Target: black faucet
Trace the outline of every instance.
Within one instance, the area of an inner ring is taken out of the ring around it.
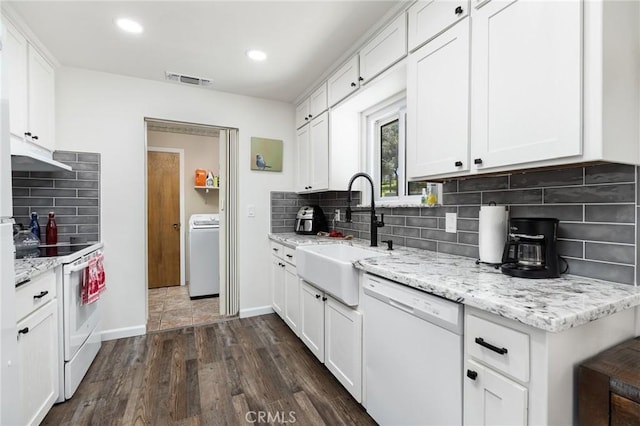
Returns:
[[[381,214],[381,218],[379,222],[375,212],[375,204],[374,200],[375,196],[374,189],[374,184],[371,176],[366,173],[360,172],[352,176],[348,185],[346,217],[346,222],[352,222],[352,212],[363,212],[370,211],[371,215],[370,232],[371,242],[370,246],[377,247],[377,227],[384,227],[384,214]],[[367,179],[371,186],[371,207],[368,209],[351,209],[350,205],[351,203],[351,190],[353,182],[357,177],[363,177]]]

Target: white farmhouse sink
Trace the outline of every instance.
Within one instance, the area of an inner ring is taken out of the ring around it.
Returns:
[[[318,288],[330,294],[350,306],[356,306],[359,301],[359,288],[358,271],[351,265],[354,261],[366,258],[384,255],[380,252],[343,244],[324,244],[320,245],[313,245],[297,246],[296,251],[296,262],[297,274],[303,279]]]

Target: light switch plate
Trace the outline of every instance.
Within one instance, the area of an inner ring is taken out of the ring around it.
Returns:
[[[247,217],[255,217],[255,205],[247,205]]]
[[[445,231],[448,233],[456,233],[457,231],[457,213],[446,213],[445,220]]]
[[[340,209],[335,209],[334,218],[335,221],[340,222],[341,220],[341,214]]]

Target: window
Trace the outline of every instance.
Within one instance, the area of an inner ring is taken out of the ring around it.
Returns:
[[[407,182],[405,174],[405,146],[406,136],[405,131],[406,109],[406,102],[404,98],[400,99],[395,100],[371,109],[364,113],[366,124],[366,136],[365,140],[367,156],[367,169],[376,184],[375,202],[419,203],[422,188],[426,187],[426,182]],[[363,194],[363,202],[367,203],[367,194]]]

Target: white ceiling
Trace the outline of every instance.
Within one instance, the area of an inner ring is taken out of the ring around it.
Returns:
[[[313,84],[386,14],[397,5],[399,1],[353,1],[296,1],[6,1],[62,65],[163,81],[165,71],[212,79],[215,90],[289,102],[294,100]],[[119,16],[137,19],[145,27],[142,35],[125,34],[115,27],[113,20]],[[244,52],[251,47],[267,51],[268,59],[260,63],[249,61]]]

